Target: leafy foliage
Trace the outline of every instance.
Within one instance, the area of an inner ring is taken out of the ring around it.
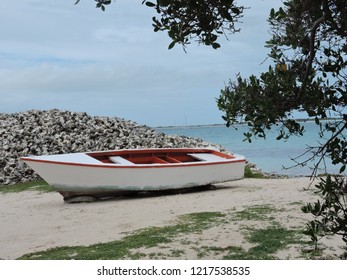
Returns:
[[[261,73],[259,78],[253,75],[246,80],[239,75],[236,81],[230,81],[222,91],[217,101],[219,109],[224,112],[223,118],[228,126],[238,122],[246,122],[250,128],[249,132],[245,133],[246,140],[251,141],[252,136],[265,137],[266,131],[275,126],[279,126],[277,140],[286,139],[292,135],[303,135],[305,131],[304,126],[292,118],[293,112],[299,111],[314,119],[320,130],[319,136],[322,142],[315,147],[309,147],[303,155],[310,155],[308,159],[304,160],[300,157],[295,159],[296,165],[304,165],[312,159],[316,159],[316,166],[312,175],[316,175],[319,166],[327,156],[333,164],[340,165],[340,173],[344,173],[347,163],[347,143],[346,139],[347,117],[346,111],[347,95],[347,1],[343,0],[289,0],[283,2],[284,6],[277,11],[271,10],[269,20],[271,28],[272,38],[267,42],[267,46],[270,50],[269,56],[273,64],[269,67],[267,72]],[[307,204],[302,210],[306,213],[311,213],[315,218],[307,226],[306,232],[316,244],[320,237],[327,235],[341,235],[343,240],[347,243],[347,190],[345,178],[336,177],[333,181],[329,175],[326,180],[322,180],[316,187],[322,198],[313,204]],[[329,117],[338,119],[331,122],[320,121]]]
[[[322,179],[320,183],[315,186],[317,189],[317,194],[322,195],[323,203],[319,200],[314,203],[309,203],[302,208],[303,213],[311,213],[316,218],[307,224],[306,234],[310,236],[312,241],[317,245],[318,240],[323,236],[330,235],[341,235],[343,240],[347,244],[347,183],[345,178],[339,177],[332,178],[330,175],[326,179]]]
[[[153,23],[154,31],[167,31],[169,36],[172,40],[169,46],[169,49],[173,48],[177,43],[181,44],[185,47],[192,39],[196,39],[200,43],[211,46],[215,49],[221,47],[217,40],[219,35],[237,32],[235,24],[242,15],[244,7],[235,5],[234,0],[207,0],[203,1],[191,0],[157,0],[156,3],[149,1],[143,1],[147,6],[155,8],[158,14],[160,14],[160,18],[153,17]]]
[[[347,162],[347,147],[344,132],[347,126],[347,117],[345,108],[347,101],[346,91],[347,87],[347,2],[343,0],[309,0],[305,1],[297,0],[283,1],[284,7],[277,11],[271,10],[269,20],[272,38],[266,44],[270,50],[269,56],[273,64],[269,66],[268,71],[261,73],[259,77],[253,75],[246,79],[239,75],[236,81],[230,81],[222,91],[217,101],[219,109],[224,112],[223,118],[228,126],[238,122],[246,122],[251,130],[245,134],[247,140],[251,141],[253,136],[266,137],[266,131],[274,126],[278,126],[278,132],[277,140],[286,139],[292,135],[303,135],[305,131],[303,125],[293,119],[293,112],[303,112],[309,117],[315,119],[316,123],[320,128],[320,137],[329,136],[326,142],[316,147],[310,147],[311,158],[320,157],[328,157],[336,164],[341,165],[341,173],[345,169]],[[322,123],[319,119],[338,118],[339,121]],[[317,162],[322,163],[322,159]]]

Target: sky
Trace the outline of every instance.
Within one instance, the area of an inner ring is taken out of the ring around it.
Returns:
[[[120,117],[153,127],[159,126],[215,124],[223,123],[221,111],[217,109],[216,98],[229,80],[235,80],[237,74],[247,77],[252,74],[257,75],[269,66],[266,60],[268,50],[263,46],[270,36],[267,20],[271,8],[277,8],[282,2],[278,0],[238,0],[239,4],[249,7],[237,27],[241,28],[241,32],[229,36],[229,40],[222,38],[221,43],[222,47],[216,50],[196,43],[189,45],[185,53],[180,44],[168,51],[171,40],[165,32],[153,32],[152,17],[156,15],[154,10],[141,4],[143,0],[118,0],[107,7],[105,12],[95,8],[95,2],[91,0],[81,0],[78,5],[74,5],[75,0],[27,0],[25,1],[1,1],[0,6],[0,113],[12,113],[35,109],[46,110],[57,109],[88,113],[94,116]]]

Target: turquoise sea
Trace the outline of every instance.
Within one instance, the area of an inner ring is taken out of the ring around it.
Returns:
[[[248,131],[247,125],[237,125],[236,129],[232,127],[228,128],[224,125],[195,126],[173,127],[166,127],[156,128],[156,130],[169,134],[189,136],[203,139],[207,142],[219,144],[234,153],[244,155],[248,161],[256,164],[258,168],[266,172],[291,176],[306,176],[311,175],[314,162],[309,163],[306,167],[292,167],[296,163],[291,159],[301,155],[306,151],[308,146],[317,146],[319,143],[319,128],[313,121],[307,121],[303,123],[305,130],[304,136],[292,136],[286,141],[280,140],[276,140],[277,132],[273,131],[268,132],[266,139],[261,138],[253,139],[251,143],[243,141],[245,137],[243,133]],[[326,162],[326,170],[322,164],[319,173],[338,173],[339,167]],[[297,159],[303,161],[308,156]]]

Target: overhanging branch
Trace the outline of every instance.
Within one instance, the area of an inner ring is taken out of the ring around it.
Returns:
[[[310,70],[311,70],[313,61],[315,56],[316,51],[315,48],[315,39],[317,30],[321,23],[325,20],[325,16],[323,16],[321,17],[315,21],[311,29],[310,36],[310,53],[307,65],[306,66],[305,76],[304,77],[303,82],[300,93],[299,92],[298,100],[302,96],[305,91],[309,74]]]

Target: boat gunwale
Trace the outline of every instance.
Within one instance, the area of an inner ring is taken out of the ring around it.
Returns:
[[[62,165],[73,166],[87,167],[102,168],[113,168],[117,169],[122,168],[132,168],[130,169],[139,168],[167,168],[182,167],[201,166],[221,164],[229,164],[234,163],[245,162],[245,159],[230,159],[222,161],[216,162],[203,161],[197,162],[184,162],[180,163],[156,164],[158,163],[150,164],[144,164],[126,165],[107,163],[94,164],[86,163],[81,163],[65,162],[59,161],[43,160],[26,157],[20,158],[24,161],[28,161],[42,163]]]
[[[108,151],[88,152],[82,153],[92,157],[96,155],[118,155],[126,153],[132,153],[161,152],[182,152],[186,153],[197,152],[207,152],[212,154],[216,154],[222,157],[224,159],[220,161],[196,161],[192,162],[166,163],[132,164],[130,165],[124,164],[104,163],[100,161],[100,163],[94,163],[70,162],[53,160],[45,159],[39,159],[40,156],[34,157],[21,157],[20,159],[24,161],[38,162],[39,163],[54,164],[70,166],[88,167],[99,168],[117,168],[115,169],[124,168],[163,168],[184,167],[201,166],[221,164],[229,164],[234,163],[245,162],[246,160],[243,156],[237,155],[230,155],[217,151],[211,149],[199,148],[174,148],[170,149],[164,148],[165,149],[160,148],[158,149],[135,149],[113,150]]]

